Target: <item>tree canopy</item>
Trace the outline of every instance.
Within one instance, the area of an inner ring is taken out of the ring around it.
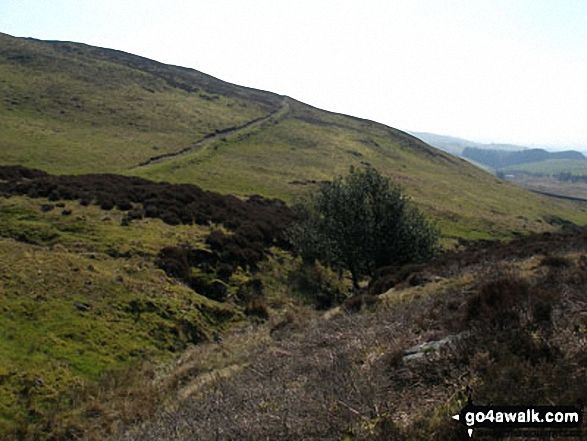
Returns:
[[[429,223],[419,210],[412,205],[400,186],[396,185],[372,167],[361,170],[351,169],[348,175],[324,184],[316,191],[310,195],[301,207],[304,220],[294,225],[288,234],[292,243],[305,261],[313,261],[317,259],[334,267],[350,270],[354,286],[358,288],[358,282],[361,277],[372,274],[376,268],[389,265],[424,261],[432,257],[436,248],[438,233],[437,229]]]

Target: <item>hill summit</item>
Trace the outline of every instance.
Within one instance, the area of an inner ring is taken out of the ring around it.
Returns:
[[[319,183],[347,173],[350,167],[375,167],[399,183],[424,212],[438,220],[445,238],[487,238],[511,236],[515,232],[539,231],[551,228],[547,219],[560,218],[577,223],[587,221],[587,215],[562,202],[554,202],[494,178],[464,161],[434,148],[414,136],[376,122],[320,110],[285,96],[231,84],[192,69],[167,65],[132,54],[75,43],[16,38],[0,33],[0,144],[3,153],[1,165],[20,165],[57,174],[112,173],[142,177],[160,181],[195,184],[205,189],[242,196],[257,194],[292,201],[300,194]]]

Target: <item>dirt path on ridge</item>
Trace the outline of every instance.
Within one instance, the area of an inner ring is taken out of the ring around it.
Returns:
[[[178,151],[154,156],[136,166],[131,167],[130,170],[134,170],[142,168],[190,153],[201,149],[205,146],[221,138],[234,135],[238,133],[261,125],[273,119],[282,119],[290,110],[290,105],[288,101],[288,97],[284,96],[280,107],[265,116],[249,121],[241,125],[217,130],[206,135],[200,140]]]

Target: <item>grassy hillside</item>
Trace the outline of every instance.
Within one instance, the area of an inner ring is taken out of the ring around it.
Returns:
[[[10,434],[24,440],[33,433],[51,433],[76,422],[76,416],[71,413],[72,400],[79,402],[88,389],[100,384],[105,373],[117,371],[143,360],[162,360],[193,343],[211,338],[212,332],[240,315],[235,308],[209,300],[166,276],[155,264],[155,257],[160,249],[169,244],[191,243],[195,246],[204,246],[204,229],[196,227],[173,228],[157,220],[145,220],[126,227],[120,225],[122,212],[103,212],[97,207],[85,207],[66,202],[64,209],[72,209],[74,214],[64,217],[59,208],[43,213],[40,206],[53,203],[45,199],[34,200],[24,197],[0,198],[0,330],[0,380],[2,384],[0,395],[0,434]]]
[[[129,421],[150,416],[145,403],[157,404],[157,391],[144,385],[156,373],[153,368],[191,346],[209,340],[250,316],[267,315],[268,308],[250,288],[258,263],[266,257],[270,246],[279,245],[279,232],[292,217],[291,211],[281,203],[256,197],[245,201],[208,192],[191,185],[176,186],[111,175],[54,176],[20,167],[0,167],[0,352],[0,437],[26,440],[86,438],[84,433],[109,433],[108,421]],[[136,408],[126,406],[131,396],[141,402]],[[96,429],[93,422],[107,426]]]
[[[40,167],[48,171],[61,173],[106,172],[120,172],[153,156],[174,151],[198,141],[208,133],[238,125],[263,116],[279,107],[280,98],[274,94],[256,92],[226,84],[198,72],[168,66],[125,53],[94,48],[80,44],[52,43],[14,38],[0,33],[0,141],[3,153],[3,163]]]
[[[535,236],[504,243],[463,244],[465,251],[444,254],[428,265],[382,269],[365,289],[376,297],[355,298],[323,315],[299,304],[307,293],[320,294],[345,282],[323,268],[309,277],[298,271],[293,257],[275,248],[266,250],[255,274],[251,265],[229,265],[235,255],[243,257],[229,246],[257,236],[259,243],[246,243],[249,251],[264,243],[276,243],[270,220],[289,217],[280,203],[254,198],[248,201],[202,192],[193,187],[151,183],[140,179],[108,176],[54,177],[20,168],[3,168],[0,180],[0,262],[0,435],[12,439],[130,439],[258,439],[262,438],[371,439],[458,439],[462,430],[449,419],[465,402],[464,384],[471,384],[479,402],[503,402],[505,389],[510,404],[551,402],[573,405],[584,393],[585,298],[587,236],[583,229]],[[227,287],[222,302],[211,299],[213,286]],[[157,207],[175,208],[178,222]],[[204,211],[217,221],[211,223],[198,215]],[[221,344],[213,341],[217,331],[226,338]],[[182,224],[186,212],[197,224]],[[416,345],[427,342],[434,345],[418,349]],[[372,305],[358,316],[363,304]],[[498,291],[501,301],[492,301]]]
[[[568,388],[568,376],[580,378],[585,361],[584,342],[585,235],[582,229],[518,239],[511,244],[470,244],[458,239],[500,238],[587,222],[587,208],[542,197],[498,179],[403,132],[373,122],[316,109],[287,97],[232,85],[193,70],[160,64],[134,55],[77,44],[19,39],[0,34],[0,386],[0,437],[25,440],[107,439],[118,434],[125,439],[215,438],[250,439],[449,439],[450,419],[445,417],[463,402],[462,379],[465,374],[484,401],[497,401],[502,391],[515,389],[517,398],[575,400],[585,388]],[[315,308],[352,295],[348,278],[318,264],[312,266],[289,253],[285,229],[297,216],[284,202],[259,195],[293,201],[304,192],[352,167],[375,167],[400,183],[422,210],[439,223],[446,244],[470,247],[466,251],[444,254],[428,266],[382,269],[362,293],[322,316]],[[415,364],[405,358],[415,344],[457,335],[464,344],[416,358]],[[384,308],[353,316],[367,304]],[[489,298],[503,287],[502,303]]]
[[[403,185],[425,212],[438,220],[445,236],[451,240],[460,237],[509,237],[513,232],[538,231],[550,228],[544,220],[555,216],[581,224],[587,222],[587,214],[566,203],[552,201],[497,180],[467,163],[438,150],[407,134],[380,124],[316,109],[289,98],[229,84],[193,70],[165,65],[129,54],[72,43],[35,41],[0,35],[0,142],[3,164],[21,164],[56,173],[112,172],[180,183],[195,183],[207,189],[240,195],[257,193],[290,201],[317,182],[345,173],[350,166],[374,166]]]
[[[506,167],[502,170],[505,172],[522,172],[540,175],[558,175],[562,173],[570,173],[574,175],[587,175],[587,159],[553,159],[535,163],[523,164]]]
[[[319,182],[347,172],[350,164],[356,167],[372,165],[404,186],[411,197],[427,213],[439,221],[445,237],[467,237],[472,238],[507,237],[514,231],[538,231],[549,228],[544,218],[550,214],[582,224],[586,218],[583,210],[531,194],[520,188],[497,179],[465,161],[432,148],[407,134],[376,123],[321,111],[288,99],[290,110],[283,119],[277,119],[249,132],[215,142],[205,148],[139,169],[137,173],[153,179],[169,179],[176,182],[197,181],[204,187],[223,192],[236,192],[242,194],[258,193],[292,200],[295,195]]]
[[[462,156],[473,160],[495,169],[502,169],[506,167],[525,164],[538,163],[550,160],[570,160],[583,161],[587,158],[581,153],[573,150],[557,152],[551,152],[541,149],[529,149],[517,151],[503,151],[491,149],[468,148],[463,151]]]

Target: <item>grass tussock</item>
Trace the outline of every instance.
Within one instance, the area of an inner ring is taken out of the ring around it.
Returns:
[[[526,241],[513,242],[510,258],[502,259],[500,245],[486,247],[484,254],[476,247],[470,253],[445,255],[423,269],[436,278],[422,286],[402,288],[401,295],[414,294],[409,302],[389,303],[391,292],[382,297],[375,308],[360,314],[329,314],[327,319],[315,317],[299,325],[298,313],[292,311],[277,321],[262,327],[247,339],[249,346],[245,352],[232,345],[217,349],[218,354],[226,351],[230,360],[238,354],[246,360],[228,379],[221,376],[212,384],[199,388],[197,397],[189,397],[135,433],[129,432],[116,438],[121,440],[180,439],[264,439],[459,440],[467,438],[466,431],[450,418],[467,402],[467,388],[472,389],[475,402],[482,404],[574,404],[587,396],[583,381],[586,357],[584,340],[587,333],[585,288],[584,244],[562,241],[553,235],[549,245],[572,264],[553,272],[541,265],[541,256],[517,257],[528,251]],[[193,372],[194,381],[202,374]],[[455,277],[455,264],[461,276]]]
[[[444,253],[423,267],[382,269],[377,277],[392,279],[393,289],[383,294],[351,298],[349,280],[319,265],[309,266],[267,242],[260,230],[255,240],[263,250],[264,259],[245,268],[233,258],[232,240],[240,240],[228,218],[224,225],[169,224],[159,218],[139,217],[123,223],[129,212],[115,207],[107,211],[92,203],[15,195],[0,201],[0,243],[2,279],[2,351],[0,409],[2,433],[21,439],[81,437],[87,439],[171,439],[194,438],[285,439],[459,439],[449,417],[462,405],[467,384],[473,388],[477,402],[500,402],[500,391],[516,389],[507,399],[511,403],[575,402],[585,391],[579,386],[569,387],[570,379],[580,378],[585,359],[584,348],[587,275],[587,235],[580,229],[517,239],[507,244],[488,242],[463,245],[465,251]],[[320,317],[314,308],[330,306],[349,297],[347,307]],[[544,264],[545,251],[564,260],[566,265]],[[249,325],[228,331],[247,314]],[[154,368],[183,353],[175,364]],[[131,201],[132,209],[142,209],[140,203]],[[18,180],[36,180],[18,174]]]
[[[153,384],[154,366],[163,363],[193,345],[212,340],[215,332],[243,318],[242,307],[234,303],[222,303],[202,295],[183,283],[158,268],[158,256],[167,245],[173,244],[172,249],[190,250],[191,271],[226,284],[230,295],[251,276],[240,267],[223,267],[217,256],[205,245],[210,227],[193,225],[169,225],[156,218],[137,218],[126,224],[121,223],[128,214],[116,207],[106,211],[94,204],[83,205],[76,201],[14,195],[0,200],[0,311],[0,383],[0,432],[3,437],[27,440],[40,439],[103,439],[123,424],[139,421],[151,414],[159,399]],[[47,175],[19,169],[16,179],[30,179]]]

